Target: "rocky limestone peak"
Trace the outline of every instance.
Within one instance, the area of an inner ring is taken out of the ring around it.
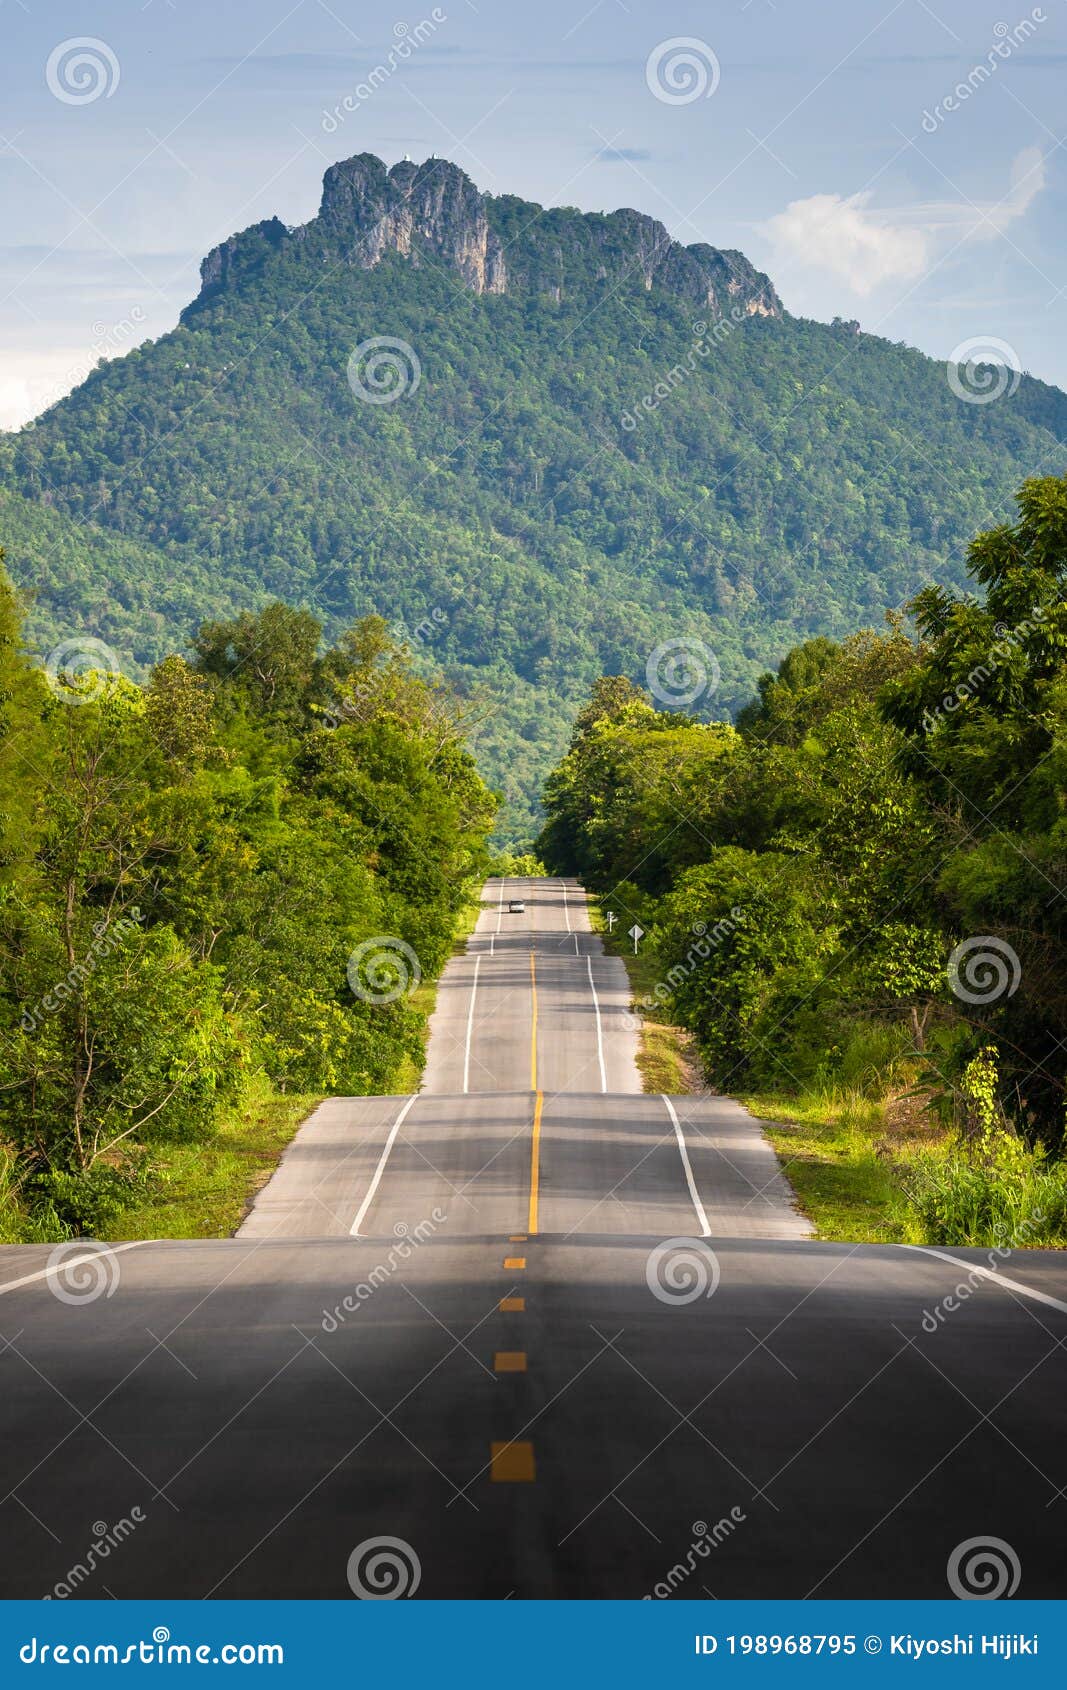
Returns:
[[[291,230],[273,218],[229,239],[210,253],[201,266],[202,289],[197,306],[260,270],[279,249],[314,251],[327,258],[371,269],[392,252],[418,266],[432,263],[453,268],[478,295],[530,290],[559,299],[587,294],[591,284],[614,286],[630,279],[649,290],[661,287],[715,317],[732,314],[782,316],[784,310],[771,282],[739,252],[721,250],[702,243],[686,247],[673,240],[662,223],[631,208],[608,213],[584,213],[571,209],[545,209],[510,196],[483,195],[459,166],[433,155],[418,165],[408,159],[389,168],[376,156],[365,152],[332,165],[325,171],[319,215],[307,224]]]
[[[419,264],[424,253],[453,265],[476,293],[502,293],[506,287],[506,270],[500,242],[490,228],[482,195],[461,168],[433,156],[419,165],[406,160],[389,170],[374,155],[364,154],[331,166],[325,173],[320,211],[314,227],[336,251],[369,267],[377,263],[386,252],[397,252]]]

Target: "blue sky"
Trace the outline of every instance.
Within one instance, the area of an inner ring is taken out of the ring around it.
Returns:
[[[0,0],[6,91],[0,122],[0,425],[17,425],[76,383],[96,361],[171,327],[196,288],[199,258],[224,236],[268,214],[296,224],[314,214],[326,164],[357,152],[454,158],[482,188],[590,210],[630,205],[660,217],[677,239],[740,248],[771,276],[791,311],[820,318],[857,317],[865,328],[945,358],[965,342],[1003,344],[1025,369],[1067,387],[1064,81],[1067,74],[1067,2],[1008,0],[726,0],[716,5],[664,0],[410,0],[353,4],[335,0],[84,0],[79,4]],[[389,52],[406,33],[406,57]]]

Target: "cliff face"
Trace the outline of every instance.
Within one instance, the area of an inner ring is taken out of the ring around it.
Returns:
[[[389,169],[373,154],[361,154],[327,169],[318,217],[292,230],[273,218],[234,236],[209,253],[202,264],[199,306],[264,268],[274,253],[304,250],[320,259],[372,268],[388,253],[400,254],[414,265],[447,264],[477,295],[532,290],[558,298],[589,286],[589,279],[611,282],[635,278],[648,289],[661,287],[718,317],[735,305],[746,313],[780,317],[784,311],[771,282],[741,254],[701,244],[685,247],[672,240],[662,223],[628,208],[609,214],[584,214],[571,210],[546,210],[513,197],[482,195],[460,167],[433,156],[419,165],[407,160]]]
[[[464,172],[442,160],[430,159],[418,166],[407,160],[388,171],[380,159],[366,153],[329,167],[324,178],[319,218],[296,233],[305,238],[320,238],[332,253],[370,267],[387,252],[398,252],[418,265],[423,253],[454,266],[476,294],[505,292],[506,268],[499,240],[490,229],[482,196]]]

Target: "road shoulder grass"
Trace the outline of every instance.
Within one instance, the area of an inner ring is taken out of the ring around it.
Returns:
[[[248,1212],[255,1197],[271,1177],[295,1133],[323,1098],[317,1094],[278,1093],[262,1079],[240,1106],[224,1119],[211,1140],[194,1144],[153,1145],[149,1159],[151,1174],[144,1200],[122,1211],[99,1234],[110,1241],[153,1239],[218,1239],[232,1236]],[[399,1096],[419,1089],[431,1015],[436,1004],[437,979],[422,981],[409,1000],[424,1019],[421,1058],[409,1058],[394,1077],[393,1089]],[[466,898],[457,916],[453,954],[461,953],[481,911],[480,889]]]
[[[852,1093],[837,1095],[813,1092],[794,1097],[778,1094],[741,1095],[737,1099],[756,1119],[778,1155],[801,1212],[811,1221],[818,1239],[826,1241],[889,1243],[904,1241],[906,1233],[901,1204],[900,1167],[919,1142],[929,1142],[929,1135],[917,1125],[916,1112],[893,1100],[874,1101]],[[652,1009],[641,1009],[642,1025],[637,1063],[645,1091],[685,1096],[709,1089],[692,1034],[671,1023],[655,1007],[655,988],[660,975],[651,954],[633,954],[632,943],[624,934],[609,933],[603,909],[591,898],[589,920],[610,953],[621,957],[628,971],[633,1003],[652,1003]]]

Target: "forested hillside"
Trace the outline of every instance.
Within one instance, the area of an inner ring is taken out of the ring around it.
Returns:
[[[624,919],[648,930],[649,1012],[671,1014],[693,1031],[715,1087],[792,1095],[853,1091],[872,1099],[916,1091],[956,1135],[949,1158],[918,1155],[905,1179],[920,1239],[962,1242],[1067,1241],[1067,1188],[1062,1159],[1067,1093],[1067,840],[1067,481],[1044,477],[1024,484],[1017,522],[981,534],[970,549],[969,571],[980,600],[930,586],[913,603],[918,640],[898,621],[885,632],[809,641],[794,649],[732,728],[659,711],[625,678],[602,679],[578,719],[569,752],[548,781],[542,851],[551,870],[582,875]]]
[[[759,674],[807,635],[843,636],[933,581],[961,584],[965,546],[977,529],[1003,517],[1024,474],[1067,468],[1067,398],[1029,378],[993,404],[967,404],[950,389],[944,366],[877,337],[787,317],[769,284],[740,254],[674,246],[660,226],[630,211],[599,218],[480,195],[461,171],[439,159],[392,170],[363,157],[330,170],[320,216],[296,231],[270,221],[228,242],[205,261],[203,294],[173,332],[103,367],[31,427],[0,440],[0,519],[14,577],[37,594],[31,624],[37,650],[74,636],[105,639],[131,675],[189,641],[199,621],[276,599],[314,611],[331,639],[360,616],[378,612],[408,641],[422,673],[441,665],[472,706],[475,751],[488,780],[506,790],[510,836],[529,837],[539,781],[564,747],[575,710],[600,672],[642,680],[650,652],[672,638],[706,643],[722,675],[698,702],[703,715],[725,719],[750,696]],[[356,348],[383,335],[403,342],[390,379],[349,361]]]
[[[105,1231],[124,1211],[159,1194],[176,1145],[208,1155],[222,1123],[263,1095],[390,1092],[420,1071],[426,1006],[413,989],[434,978],[450,952],[458,914],[484,874],[495,805],[462,744],[462,713],[454,698],[416,678],[377,618],[362,621],[323,651],[316,619],[278,604],[202,628],[190,662],[175,654],[157,664],[142,684],[82,666],[45,676],[19,649],[17,606],[0,578],[0,1156],[0,1237]],[[254,1134],[246,1127],[237,1153],[247,1155]]]

